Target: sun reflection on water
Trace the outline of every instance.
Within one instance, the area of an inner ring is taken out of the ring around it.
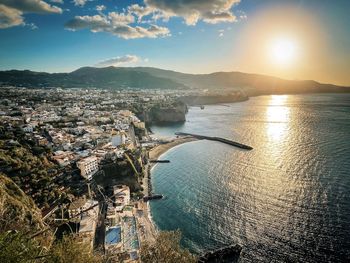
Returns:
[[[289,107],[284,106],[288,100],[288,95],[272,95],[268,106],[266,111],[267,129],[267,133],[269,138],[273,140],[280,140],[284,138],[286,134],[287,129],[290,116],[290,111]]]

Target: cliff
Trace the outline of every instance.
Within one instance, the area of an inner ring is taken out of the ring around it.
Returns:
[[[169,123],[182,122],[186,121],[186,116],[185,116],[188,110],[186,104],[180,101],[170,105],[156,105],[149,109],[149,110],[145,115],[147,116],[144,116],[147,123]]]

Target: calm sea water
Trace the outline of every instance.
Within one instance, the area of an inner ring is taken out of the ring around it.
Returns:
[[[159,164],[152,170],[152,181],[155,192],[164,194],[166,199],[151,203],[152,218],[161,230],[181,229],[183,236],[183,245],[197,252],[239,242],[243,247],[240,262],[350,262],[350,95],[322,94],[324,95],[298,95],[264,96],[252,98],[248,102],[206,106],[204,110],[191,107],[185,124],[169,127],[152,127],[153,132],[159,135],[170,136],[179,131],[226,137],[255,147],[253,151],[244,151],[217,142],[199,141],[189,143],[173,148],[161,157],[172,161],[168,164]]]

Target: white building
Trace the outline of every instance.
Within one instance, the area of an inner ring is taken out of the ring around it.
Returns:
[[[34,127],[33,126],[28,124],[29,125],[24,126],[22,129],[24,132],[28,133],[32,133],[34,131]]]
[[[116,147],[121,145],[125,144],[126,140],[126,136],[124,132],[116,132],[112,134],[112,146]]]
[[[113,187],[113,192],[115,200],[116,210],[117,212],[121,212],[125,206],[129,204],[130,200],[130,189],[128,186],[124,185],[117,185]]]
[[[85,200],[85,198],[81,198],[72,203],[69,208],[70,219],[79,222],[78,240],[82,241],[81,242],[89,244],[90,249],[93,250],[93,245],[98,218],[99,213],[99,209],[98,202],[94,200]],[[71,217],[76,216],[73,218]]]
[[[89,179],[87,180],[91,180],[93,175],[97,172],[99,168],[98,165],[98,160],[95,156],[91,156],[86,158],[85,158],[77,162],[77,166],[80,170],[83,177]]]

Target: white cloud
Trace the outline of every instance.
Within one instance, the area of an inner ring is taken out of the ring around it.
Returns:
[[[140,22],[141,22],[143,17],[149,15],[155,11],[154,9],[149,7],[150,6],[141,6],[137,4],[132,4],[134,5],[129,6],[127,10],[128,10],[128,13],[136,16],[139,23]]]
[[[195,25],[199,20],[203,20],[204,22],[214,24],[222,22],[232,22],[237,20],[236,16],[232,12],[231,10],[235,4],[239,4],[240,0],[174,0],[170,1],[166,0],[145,0],[146,6],[147,6],[155,10],[157,10],[170,17],[175,16],[183,17],[187,25]]]
[[[241,0],[148,0],[144,0],[143,5],[133,4],[127,7],[122,13],[112,12],[106,14],[103,12],[107,8],[103,5],[97,5],[96,8],[98,14],[90,16],[76,16],[65,24],[65,29],[72,30],[87,29],[93,32],[106,32],[125,39],[144,38],[153,38],[170,36],[170,32],[167,27],[155,25],[158,20],[162,20],[166,23],[170,18],[175,16],[182,17],[187,25],[195,25],[199,20],[213,24],[224,22],[233,22],[237,20],[236,16],[233,14],[232,9],[234,5],[239,3]],[[83,6],[88,1],[95,1],[93,0],[72,0],[77,5]]]
[[[50,2],[60,4],[64,4],[64,1],[62,0],[50,0]]]
[[[147,28],[138,26],[134,27],[133,27],[129,25],[120,25],[110,29],[108,32],[112,33],[112,34],[125,39],[147,38],[154,38],[170,36],[170,32],[168,28],[155,25],[151,25]]]
[[[24,21],[22,16],[22,12],[16,9],[8,7],[4,5],[0,4],[0,29],[2,29],[20,25],[24,25]]]
[[[75,6],[80,6],[81,7],[85,6],[86,3],[90,1],[95,1],[93,0],[75,0],[71,1],[73,2]]]
[[[66,23],[65,26],[68,30],[88,29],[93,32],[106,32],[117,36],[125,39],[146,38],[153,38],[169,36],[170,32],[168,28],[155,25],[151,25],[148,27],[134,26],[128,25],[134,22],[134,17],[129,14],[110,12],[107,16],[101,14],[92,16],[77,16],[71,20]]]
[[[95,15],[93,16],[77,16],[73,19],[67,22],[65,25],[66,28],[73,31],[87,28],[91,30],[93,32],[98,32],[103,31],[109,28],[110,26],[110,22],[103,16],[99,15]]]
[[[22,25],[26,25],[32,28],[36,28],[32,23],[26,24],[24,20],[23,14],[28,13],[48,14],[53,13],[62,13],[62,9],[56,6],[48,4],[44,1],[38,0],[0,0],[0,28],[7,28]]]
[[[102,61],[96,64],[95,66],[102,67],[115,66],[119,66],[128,64],[132,64],[137,62],[140,61],[140,58],[135,55],[126,55],[124,56],[120,56]]]
[[[2,4],[8,7],[16,9],[24,13],[37,13],[41,14],[50,13],[62,13],[62,9],[56,6],[51,5],[45,2],[46,1],[36,0],[0,0],[0,4]]]
[[[96,8],[97,11],[101,12],[105,10],[106,8],[106,6],[102,5],[97,5]]]
[[[26,23],[25,26],[26,26],[33,30],[38,29],[38,27],[33,23]]]
[[[113,25],[123,25],[127,24],[134,23],[135,19],[133,15],[129,14],[119,13],[114,12],[110,12],[108,15],[109,20],[110,20]]]

